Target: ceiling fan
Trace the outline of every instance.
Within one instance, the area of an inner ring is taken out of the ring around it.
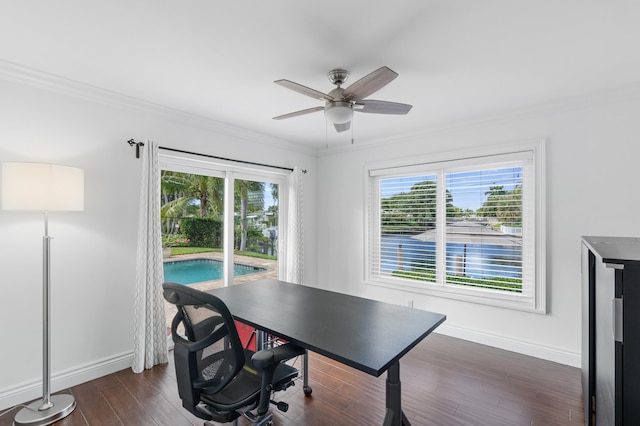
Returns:
[[[297,111],[272,118],[278,120],[294,117],[319,111],[324,111],[326,119],[333,124],[337,132],[342,132],[350,129],[353,111],[381,114],[407,114],[413,105],[385,101],[364,99],[389,83],[399,75],[388,67],[383,66],[357,81],[345,89],[340,86],[348,79],[349,71],[342,69],[335,69],[330,71],[327,76],[330,81],[337,86],[327,94],[321,92],[288,80],[282,79],[274,82],[279,85],[308,96],[324,101],[326,105]]]

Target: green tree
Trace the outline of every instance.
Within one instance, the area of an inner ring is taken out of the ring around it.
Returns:
[[[499,185],[490,186],[489,190],[485,192],[487,199],[477,211],[476,214],[481,217],[491,218],[495,218],[502,223],[512,225],[520,225],[522,222],[522,187],[520,183],[512,190],[505,190],[503,186]]]
[[[496,214],[501,223],[513,226],[522,224],[522,188],[520,184],[513,190],[508,192],[501,197]]]
[[[437,206],[436,205],[437,189],[436,182],[427,180],[416,183],[412,186],[408,192],[403,192],[381,199],[381,225],[383,233],[409,233],[422,231],[435,226]],[[452,204],[452,197],[448,189],[446,192],[446,205],[447,211],[457,209]]]
[[[279,189],[278,184],[275,184],[271,183],[271,196],[274,201],[276,206],[279,205]]]
[[[167,171],[163,170],[161,173],[161,197],[162,201],[161,210],[161,217],[164,235],[174,233],[178,223],[179,218],[188,215],[189,205],[190,198],[185,197],[186,183],[182,173]]]
[[[279,209],[277,205],[272,205],[267,208],[267,226],[271,227],[274,226],[278,226],[278,217]]]
[[[206,217],[210,215],[210,213],[218,213],[222,197],[221,185],[219,183],[221,180],[215,177],[199,175],[189,175],[187,191],[188,195],[196,198],[199,202],[199,207],[200,217]],[[219,204],[215,204],[217,200]],[[213,211],[209,211],[210,207]]]
[[[215,177],[168,171],[161,171],[161,196],[162,200],[161,213],[165,233],[172,233],[179,218],[198,214],[201,217],[220,217],[223,206],[223,179]]]
[[[491,218],[497,218],[498,204],[500,203],[501,199],[506,193],[502,185],[492,185],[484,194],[487,198],[481,207],[477,211],[478,216],[482,217]]]
[[[240,230],[241,234],[239,250],[245,251],[247,247],[248,223],[247,218],[250,208],[252,212],[261,212],[264,208],[264,183],[255,181],[243,180],[235,180],[235,203],[239,202],[240,212]]]

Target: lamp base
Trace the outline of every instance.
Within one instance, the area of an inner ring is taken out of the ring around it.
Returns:
[[[75,399],[72,395],[62,394],[50,395],[50,400],[54,405],[46,410],[38,410],[42,404],[42,400],[38,400],[33,402],[19,411],[15,416],[13,425],[18,426],[22,425],[37,426],[49,425],[67,416],[75,409],[76,405]]]

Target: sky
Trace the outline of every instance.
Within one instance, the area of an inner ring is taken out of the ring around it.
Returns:
[[[517,184],[522,182],[522,167],[504,167],[491,169],[446,173],[447,187],[453,198],[453,205],[463,209],[478,210],[487,199],[486,191],[492,186],[502,185],[505,190],[513,190]],[[382,178],[382,197],[386,198],[401,192],[408,192],[413,184],[426,180],[436,181],[436,174],[425,175],[397,178]],[[386,181],[389,185],[385,187]]]
[[[265,185],[264,194],[264,208],[266,211],[269,207],[277,204],[273,198],[271,192],[271,187],[270,183]]]

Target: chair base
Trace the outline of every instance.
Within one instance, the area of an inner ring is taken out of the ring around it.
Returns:
[[[50,400],[53,404],[50,408],[43,410],[38,410],[42,404],[42,400],[35,401],[25,407],[15,415],[13,426],[40,426],[49,425],[67,416],[75,409],[76,405],[75,399],[72,395],[62,394],[50,395]]]
[[[274,425],[272,415],[273,414],[269,413],[266,415],[256,423],[252,423],[252,426],[272,426]],[[204,422],[204,426],[216,426],[214,423],[208,422]],[[238,425],[238,418],[236,418],[233,422],[234,426]]]
[[[272,419],[272,415],[273,414],[269,413],[263,417],[260,421],[254,424],[256,426],[273,426],[274,424]]]

